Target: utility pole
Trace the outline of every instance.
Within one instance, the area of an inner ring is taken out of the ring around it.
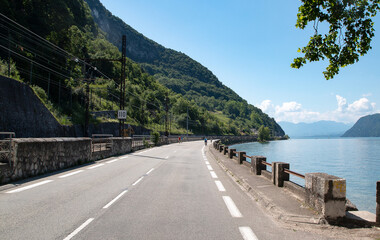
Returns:
[[[11,60],[10,45],[10,37],[11,39],[9,28],[8,29],[8,76],[10,79],[11,75]]]
[[[126,58],[126,35],[123,35],[122,38],[122,47],[121,72],[120,94],[120,110],[125,110],[125,78]],[[119,132],[120,136],[124,136],[123,133],[125,119],[119,119]]]
[[[169,134],[169,110],[168,101],[169,103],[168,93],[166,93],[165,106],[166,115],[165,116],[165,136],[167,136],[168,138]]]
[[[188,120],[189,116],[188,109],[188,105],[187,108],[187,139],[188,137]]]

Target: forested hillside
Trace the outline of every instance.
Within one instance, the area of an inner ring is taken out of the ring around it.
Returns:
[[[263,124],[269,127],[277,135],[284,135],[283,131],[279,125],[265,114],[259,109],[249,104],[232,90],[221,83],[213,73],[199,63],[182,53],[171,49],[168,49],[142,35],[120,19],[107,10],[98,0],[84,0],[89,4],[95,21],[106,34],[106,38],[111,42],[120,48],[120,44],[118,40],[124,33],[127,37],[127,56],[139,63],[145,70],[151,74],[163,84],[175,92],[181,94],[190,100],[194,101],[200,106],[204,107],[208,110],[233,120],[234,124],[240,129],[244,129],[248,133],[253,128],[257,129]]]
[[[120,35],[110,35],[95,14],[83,0],[57,0],[53,1],[33,0],[18,0],[10,1],[0,0],[0,11],[2,15],[0,23],[1,32],[0,45],[0,74],[8,75],[7,66],[11,60],[11,76],[31,85],[40,98],[63,124],[84,123],[86,91],[85,93],[86,79],[90,79],[90,110],[95,112],[119,109],[120,62],[110,60],[121,59],[121,54],[117,46],[121,44],[121,31],[117,31]],[[166,101],[169,105],[171,128],[174,132],[183,133],[186,127],[187,109],[189,114],[189,128],[192,133],[205,134],[250,134],[252,129],[264,125],[269,127],[275,135],[284,135],[283,131],[276,123],[260,110],[248,104],[230,89],[222,85],[210,71],[185,55],[165,48],[146,38],[122,22],[104,9],[97,15],[106,14],[114,24],[107,23],[111,30],[115,27],[122,28],[127,37],[126,93],[126,104],[128,112],[127,123],[163,130]],[[116,121],[113,119],[92,117],[91,122]],[[91,5],[102,6],[98,1],[87,1]],[[32,34],[18,24],[41,36],[41,38]]]
[[[355,123],[353,127],[346,131],[342,137],[380,137],[380,115],[379,113],[377,114],[369,115],[362,117]]]

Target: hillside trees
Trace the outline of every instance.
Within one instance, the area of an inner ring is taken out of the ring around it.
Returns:
[[[374,24],[372,20],[380,9],[380,0],[333,0],[301,0],[302,4],[299,8],[297,19],[296,27],[304,30],[309,23],[313,24],[314,33],[307,45],[297,51],[302,53],[303,57],[297,57],[291,65],[294,68],[300,68],[309,61],[312,62],[326,59],[329,60],[329,65],[323,73],[325,78],[329,80],[339,73],[339,69],[359,61],[359,57],[365,55],[371,48],[371,41],[374,35]],[[328,31],[322,35],[318,26],[324,24],[328,26]]]

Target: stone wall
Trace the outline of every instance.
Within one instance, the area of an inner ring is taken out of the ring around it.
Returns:
[[[132,151],[132,138],[125,138],[118,137],[114,138],[109,139],[111,143],[111,149],[102,151],[94,152],[92,154],[91,159],[95,161],[101,159],[117,155],[128,153]]]
[[[29,138],[21,139],[15,138],[12,142],[13,154],[11,164],[12,165],[5,168],[5,166],[0,174],[0,183],[4,183],[16,180],[38,175],[70,167],[91,161],[91,138]]]
[[[0,164],[0,184],[4,184],[13,181],[39,175],[75,166],[96,160],[132,152],[132,138],[109,138],[111,148],[107,150],[92,152],[92,138],[15,138],[12,142],[12,154],[11,165],[7,164]]]

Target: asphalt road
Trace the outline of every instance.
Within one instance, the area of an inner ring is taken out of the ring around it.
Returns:
[[[199,141],[164,146],[107,159],[88,165],[40,178],[0,191],[0,239],[162,239],[242,239],[246,240],[259,239],[326,239],[306,232],[283,228],[274,220],[236,185],[207,153],[203,143]]]

